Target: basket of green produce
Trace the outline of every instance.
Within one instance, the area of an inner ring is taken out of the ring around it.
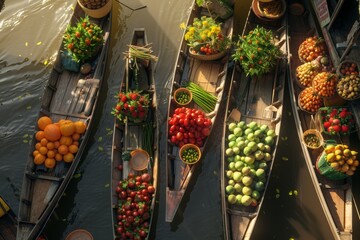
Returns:
[[[192,95],[191,91],[186,88],[179,88],[174,92],[173,97],[174,101],[179,105],[180,105],[184,106],[189,104],[192,100]]]
[[[179,155],[180,159],[186,164],[190,164],[189,165],[197,163],[200,160],[201,156],[201,152],[199,148],[199,147],[194,144],[185,144],[180,148]]]

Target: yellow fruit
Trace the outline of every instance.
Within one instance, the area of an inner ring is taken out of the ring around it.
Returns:
[[[335,157],[336,161],[338,161],[342,160],[342,155],[336,155]]]
[[[358,160],[354,160],[353,165],[354,166],[359,166],[359,161]]]
[[[342,155],[342,150],[338,149],[336,150],[335,151],[335,155]]]
[[[48,151],[48,150],[45,146],[41,146],[39,150],[40,153],[44,155],[46,155]]]
[[[345,164],[345,161],[344,160],[340,160],[339,162],[338,160],[339,165],[341,166]]]
[[[333,162],[335,160],[335,156],[334,153],[330,153],[326,155],[326,160],[329,162]]]
[[[83,134],[86,130],[86,126],[87,127],[85,123],[81,121],[77,121],[75,122],[74,123],[76,128],[75,132],[79,134]]]
[[[62,123],[60,123],[60,130],[62,135],[65,136],[70,136],[76,131],[76,127],[74,123],[71,121],[65,121]]]
[[[355,173],[353,171],[349,170],[345,173],[348,175],[351,176]]]
[[[335,151],[335,146],[333,145],[327,145],[325,149],[325,153],[327,153],[327,154]]]
[[[356,167],[355,166],[351,166],[350,169],[351,171],[355,171],[356,169]]]
[[[347,161],[346,159],[346,163],[349,165],[353,165],[354,160],[352,159],[348,159]]]
[[[46,116],[41,117],[39,118],[37,124],[38,122],[38,127],[40,130],[44,130],[47,125],[52,124],[52,120],[48,117]]]
[[[348,156],[352,155],[351,154],[351,151],[348,149],[344,149],[343,151],[343,155]]]
[[[37,154],[34,158],[34,162],[36,165],[40,165],[44,163],[46,158],[45,156],[41,154]]]
[[[335,152],[337,150],[341,150],[342,152],[343,148],[343,145],[336,145],[335,148]]]
[[[50,124],[45,127],[44,132],[45,138],[49,141],[55,141],[59,140],[61,136],[61,132],[59,127],[57,125],[53,124]]]
[[[60,145],[64,145],[69,146],[71,145],[73,141],[71,137],[67,136],[62,136],[59,141],[60,143]]]
[[[339,167],[339,163],[337,162],[332,162],[330,165],[331,167],[337,170]]]
[[[355,151],[351,151],[351,155],[354,156],[358,154],[359,153]]]
[[[56,164],[56,162],[54,158],[46,158],[45,163],[45,167],[46,167],[50,169],[54,168]]]
[[[68,153],[64,155],[63,158],[64,162],[71,163],[74,159],[74,155],[72,153]]]
[[[74,145],[70,145],[68,148],[70,153],[71,153],[75,154],[78,150],[78,146]]]
[[[346,172],[350,169],[349,168],[348,164],[344,163],[346,164],[343,164],[341,168],[341,172]]]

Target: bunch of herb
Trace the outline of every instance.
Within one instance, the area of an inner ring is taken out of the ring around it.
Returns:
[[[98,25],[91,23],[88,16],[80,19],[75,26],[68,25],[68,26],[64,34],[64,41],[63,41],[65,49],[69,51],[71,55],[73,60],[77,62],[84,62],[89,59],[91,59],[96,52],[97,52],[98,48],[104,41],[103,36],[103,31]]]
[[[278,47],[275,44],[274,38],[272,32],[262,27],[257,27],[251,31],[246,35],[240,37],[236,44],[235,52],[232,56],[234,60],[239,62],[247,76],[259,76],[268,73],[276,65],[277,59],[281,57],[282,53]]]

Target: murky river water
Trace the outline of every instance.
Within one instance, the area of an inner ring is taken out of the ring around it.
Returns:
[[[206,154],[207,159],[203,163],[196,182],[187,197],[178,217],[173,224],[165,223],[165,181],[164,142],[165,129],[164,123],[167,112],[168,85],[173,71],[173,66],[182,34],[179,24],[186,21],[193,0],[121,0],[121,4],[116,0],[113,7],[113,23],[111,35],[111,43],[106,72],[107,82],[101,96],[102,115],[97,117],[97,126],[93,131],[92,136],[76,174],[49,223],[44,229],[50,240],[64,239],[69,232],[78,228],[84,228],[91,232],[96,240],[111,239],[110,180],[110,159],[113,118],[110,113],[115,102],[113,97],[118,90],[120,80],[123,75],[123,54],[131,38],[134,27],[146,27],[149,42],[153,43],[154,53],[160,57],[155,67],[155,73],[161,127],[160,182],[160,192],[156,239],[223,239],[223,232],[221,210],[219,172],[220,145],[216,143],[220,140],[221,125],[212,138],[213,145]],[[47,0],[6,0],[4,8],[0,15],[0,193],[17,213],[19,197],[26,157],[29,150],[29,136],[34,130],[34,125],[40,105],[40,98],[51,69],[51,64],[55,57],[62,38],[62,34],[72,14],[72,7],[77,1]],[[267,197],[257,223],[253,239],[331,239],[322,220],[323,216],[311,185],[305,163],[301,156],[291,111],[291,106],[287,104],[280,137],[287,137],[287,141],[281,141]],[[289,195],[295,191],[299,192],[297,196]],[[353,178],[358,182],[359,174]],[[359,223],[359,219],[355,219],[355,225]]]

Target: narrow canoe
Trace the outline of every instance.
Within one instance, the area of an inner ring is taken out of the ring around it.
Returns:
[[[171,142],[169,138],[169,118],[173,115],[176,108],[181,107],[173,100],[173,95],[176,90],[181,87],[184,82],[189,81],[196,83],[206,91],[217,97],[217,102],[214,111],[206,115],[211,119],[212,125],[216,121],[223,97],[228,85],[226,81],[229,63],[230,51],[223,57],[217,60],[204,61],[193,58],[189,54],[189,47],[183,37],[179,50],[172,79],[171,88],[168,105],[168,116],[166,138],[167,138],[166,149],[166,207],[165,222],[172,222],[177,212],[190,181],[199,163],[191,165],[186,164],[179,158],[179,147]],[[194,18],[201,18],[201,16],[207,15],[207,10],[197,6],[194,1],[186,26],[193,23]],[[222,32],[231,39],[233,31],[233,16],[222,23]],[[196,103],[191,103],[185,107],[196,109],[201,109]],[[200,149],[203,154],[206,147],[206,140]]]
[[[275,39],[275,43],[281,50],[284,55],[279,59],[277,64],[271,72],[261,76],[253,77],[246,77],[238,64],[233,70],[226,110],[225,121],[223,132],[222,145],[221,172],[221,184],[222,206],[224,230],[225,239],[250,239],[257,219],[263,203],[271,173],[279,140],[283,106],[283,100],[286,76],[287,64],[287,25],[286,18],[273,22],[260,20],[250,8],[243,32],[244,36],[257,26],[262,27],[273,32]],[[240,168],[232,169],[229,164],[232,161],[241,161],[239,160],[230,160],[226,152],[229,147],[229,135],[233,133],[229,129],[229,125],[234,123],[240,126],[239,122],[243,122],[247,125],[252,122],[256,122],[259,126],[263,125],[275,131],[277,137],[271,147],[270,153],[271,157],[266,161],[263,159],[259,161],[255,160],[254,164],[265,164],[265,166],[253,168],[261,168],[265,169],[265,182],[254,175],[252,177],[254,183],[260,182],[264,183],[263,190],[257,188],[252,185],[252,190],[257,190],[260,194],[257,200],[253,195],[251,199],[256,199],[256,205],[245,206],[237,202],[231,205],[228,198],[231,194],[241,197],[247,195],[235,187],[235,182],[232,183],[228,180],[233,179],[226,174],[230,170],[233,172],[240,171]],[[234,186],[235,192],[226,193],[228,185]]]
[[[329,180],[325,177],[319,174],[315,167],[317,159],[323,148],[317,149],[313,149],[307,148],[305,144],[301,144],[303,154],[317,195],[326,218],[326,222],[330,227],[334,239],[338,239],[347,240],[352,239],[352,222],[353,206],[352,199],[351,178],[347,178],[343,180]],[[291,57],[289,65],[290,69],[290,75],[291,81],[289,81],[290,89],[290,96],[299,139],[303,143],[303,132],[311,128],[311,119],[313,115],[303,111],[299,108],[297,98],[302,89],[296,81],[296,68],[302,64],[298,56],[298,50],[301,43],[308,37],[318,36],[319,31],[315,25],[315,19],[312,13],[310,6],[305,3],[307,1],[300,1],[305,8],[305,13],[300,16],[288,14],[289,24],[289,50]],[[339,143],[345,143],[349,144],[349,137],[342,137],[342,139],[335,137],[333,139]],[[324,134],[325,139],[327,138]]]
[[[118,216],[121,216],[121,209],[122,209],[120,192],[117,189],[120,181],[128,179],[129,173],[140,176],[144,173],[149,173],[152,179],[150,182],[155,189],[150,204],[150,218],[146,220],[149,227],[145,230],[147,235],[146,239],[151,239],[156,222],[155,217],[155,210],[158,180],[158,145],[159,133],[157,115],[157,106],[154,77],[152,61],[148,61],[145,63],[138,62],[139,66],[138,76],[135,79],[135,74],[129,58],[125,59],[125,73],[120,86],[120,92],[126,92],[130,90],[138,90],[145,94],[149,94],[149,99],[150,103],[147,116],[144,122],[136,123],[129,121],[123,122],[115,117],[113,133],[112,159],[111,178],[111,201],[112,211],[113,233],[113,239],[121,239],[121,232],[116,231],[120,227]],[[139,149],[145,150],[150,156],[150,160],[147,166],[144,170],[134,170],[131,164],[131,160],[125,160],[124,155],[125,152],[130,152]],[[137,46],[147,46],[148,43],[145,29],[141,28],[134,29],[133,37],[130,44]]]
[[[0,240],[14,240],[16,239],[16,235],[17,219],[15,214],[10,207],[6,201],[0,196]]]
[[[98,100],[104,80],[105,67],[109,42],[109,38],[111,21],[111,17],[109,13],[106,17],[99,19],[90,18],[90,21],[97,24],[103,29],[105,42],[92,63],[92,71],[86,76],[78,72],[74,72],[63,69],[61,57],[64,47],[62,43],[42,97],[41,106],[38,117],[46,116],[50,117],[53,122],[57,122],[61,119],[68,119],[74,121],[81,121],[87,124],[86,130],[79,140],[79,146],[72,163],[66,163],[63,161],[59,161],[54,169],[48,169],[42,165],[35,165],[33,154],[37,141],[34,135],[28,156],[25,170],[23,180],[19,206],[17,236],[17,240],[34,239],[40,234],[58,203],[73,175],[80,161],[90,135],[92,127],[94,123],[93,119],[98,104]],[[75,24],[80,18],[86,16],[77,3],[70,23]],[[36,130],[39,130],[36,123]]]

